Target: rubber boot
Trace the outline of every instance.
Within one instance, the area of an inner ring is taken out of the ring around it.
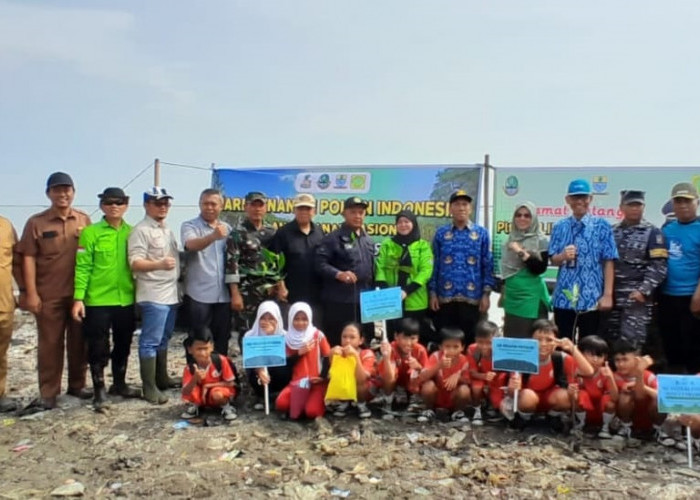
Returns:
[[[156,385],[156,358],[149,358],[139,357],[140,367],[140,371],[143,387],[143,398],[153,404],[163,404],[168,401],[168,397],[159,391],[158,387]]]
[[[92,366],[90,369],[92,378],[94,395],[93,396],[93,408],[98,412],[105,408],[109,408],[110,404],[105,388],[103,367]]]
[[[156,385],[159,390],[165,390],[173,388],[181,388],[181,379],[175,379],[170,377],[168,373],[168,368],[167,364],[168,352],[167,350],[157,351],[156,362]]]
[[[129,386],[125,381],[127,368],[126,363],[116,365],[112,364],[113,383],[110,387],[108,393],[111,395],[118,395],[127,398],[140,398],[142,394],[139,389]]]

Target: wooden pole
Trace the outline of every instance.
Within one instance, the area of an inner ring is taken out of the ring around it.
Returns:
[[[154,161],[154,186],[160,186],[160,161],[157,157]]]

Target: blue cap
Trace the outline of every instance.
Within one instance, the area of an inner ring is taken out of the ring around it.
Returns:
[[[150,200],[173,199],[173,197],[169,194],[165,188],[155,186],[148,190],[143,193],[143,197],[144,203]]]
[[[590,183],[584,179],[576,179],[571,181],[568,188],[567,195],[591,195],[592,192]]]

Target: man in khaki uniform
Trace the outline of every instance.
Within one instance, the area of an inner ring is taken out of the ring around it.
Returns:
[[[0,413],[16,410],[16,402],[6,396],[7,360],[7,352],[11,339],[13,328],[13,320],[15,304],[12,287],[12,276],[21,288],[23,281],[21,275],[21,256],[16,254],[17,235],[11,223],[5,217],[0,217]]]
[[[46,192],[52,207],[29,218],[25,226],[18,250],[23,256],[23,275],[26,289],[22,290],[21,303],[36,316],[38,332],[38,365],[40,398],[29,405],[38,411],[56,408],[56,400],[61,390],[64,354],[67,350],[68,368],[68,394],[83,399],[92,398],[92,392],[85,390],[86,372],[86,347],[80,325],[71,318],[74,287],[74,273],[79,236],[82,229],[90,224],[89,215],[71,206],[75,195],[74,185],[70,176],[62,171],[49,175]]]

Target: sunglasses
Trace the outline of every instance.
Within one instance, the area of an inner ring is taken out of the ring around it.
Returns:
[[[516,213],[515,216],[515,218],[525,218],[529,219],[533,217],[532,216],[530,213]]]
[[[106,200],[102,200],[102,204],[107,206],[112,205],[122,206],[127,204],[127,201],[122,199],[108,199]]]
[[[166,199],[167,200],[153,200],[149,201],[149,203],[158,207],[168,207],[171,205],[170,201]]]

